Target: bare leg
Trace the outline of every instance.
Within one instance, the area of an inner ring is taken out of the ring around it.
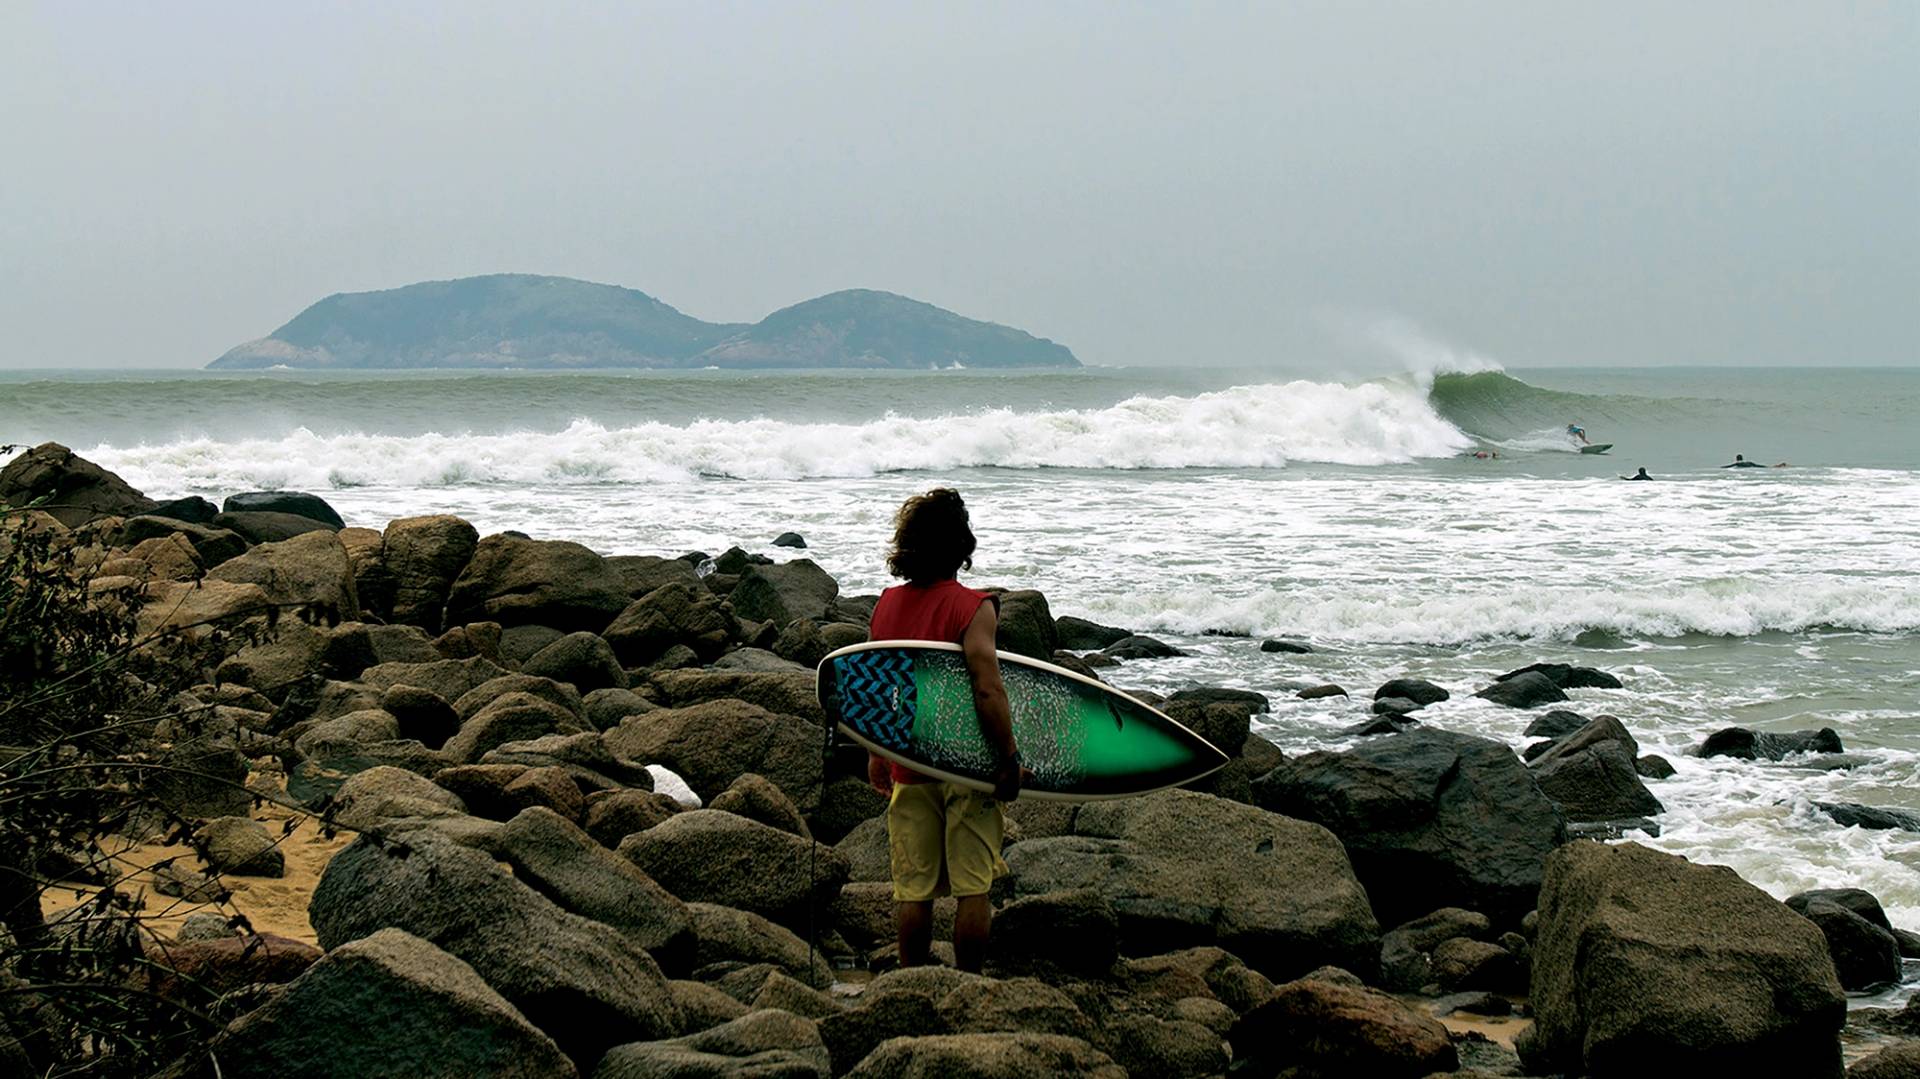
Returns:
[[[901,967],[922,966],[928,964],[932,933],[932,901],[896,902],[896,925]]]
[[[956,964],[960,970],[975,973],[981,971],[987,951],[992,918],[992,906],[988,894],[958,897],[954,935]]]

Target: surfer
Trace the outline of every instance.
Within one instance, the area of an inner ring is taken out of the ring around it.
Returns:
[[[1584,428],[1570,423],[1566,427],[1567,434],[1571,437],[1577,437],[1582,444],[1591,444],[1584,430]]]
[[[909,498],[898,511],[887,569],[907,582],[885,590],[873,609],[869,640],[904,639],[960,643],[972,684],[974,704],[986,744],[998,759],[992,795],[929,777],[872,754],[867,771],[873,788],[890,799],[886,813],[900,962],[903,967],[926,965],[932,943],[933,900],[951,894],[957,902],[953,941],[957,966],[964,971],[979,972],[986,954],[992,915],[989,892],[994,880],[1009,871],[1000,854],[1004,830],[1003,802],[1016,798],[1025,777],[1012,731],[1011,711],[996,655],[998,597],[962,586],[955,577],[961,568],[970,569],[976,544],[965,503],[955,490],[940,488]]]
[[[1736,453],[1734,461],[1720,467],[1723,468],[1752,468],[1765,467],[1757,463],[1747,460],[1744,455]]]
[[[1636,474],[1632,476],[1623,476],[1622,479],[1632,481],[1649,481],[1653,480],[1644,466],[1640,466],[1637,470]]]

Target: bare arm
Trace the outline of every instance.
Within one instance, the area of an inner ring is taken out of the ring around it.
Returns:
[[[992,603],[983,601],[966,629],[961,644],[972,685],[975,708],[984,738],[997,755],[1000,762],[995,775],[996,797],[1010,801],[1017,796],[1023,775],[1016,756],[1017,748],[1012,730],[1010,708],[996,653],[997,611]]]

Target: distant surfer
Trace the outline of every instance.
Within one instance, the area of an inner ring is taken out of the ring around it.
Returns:
[[[1722,466],[1724,468],[1741,468],[1739,469],[1765,467],[1755,462],[1747,460],[1744,455],[1736,453],[1734,461]]]
[[[1002,803],[1016,798],[1025,777],[1012,730],[1010,706],[995,652],[999,598],[961,585],[955,577],[961,568],[971,568],[976,543],[964,501],[955,490],[940,488],[907,499],[897,514],[887,569],[907,582],[884,590],[870,620],[870,640],[926,640],[960,644],[972,684],[974,705],[985,743],[997,758],[992,795],[938,780],[870,753],[868,775],[873,788],[890,799],[886,812],[900,964],[905,968],[929,963],[935,898],[952,895],[957,901],[953,940],[956,962],[961,971],[980,972],[986,954],[993,913],[989,893],[994,880],[1009,871],[1000,854],[1005,824]]]
[[[1623,476],[1622,479],[1632,481],[1650,481],[1654,479],[1648,473],[1644,466],[1640,466],[1635,474],[1631,476]]]
[[[1567,425],[1566,431],[1570,438],[1577,437],[1582,444],[1591,444],[1583,427],[1571,423]]]
[[[1489,459],[1498,459],[1498,451],[1476,450],[1469,455],[1476,459],[1486,460]]]

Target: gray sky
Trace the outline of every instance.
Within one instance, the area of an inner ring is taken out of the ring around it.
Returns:
[[[640,288],[700,318],[745,321],[839,287],[885,288],[1057,339],[1091,363],[1313,364],[1337,356],[1355,327],[1391,319],[1514,366],[1571,363],[1920,363],[1920,3],[1634,3],[954,4],[573,4],[493,3],[4,4],[0,20],[0,366],[196,366],[277,326],[323,295],[495,271],[556,273]]]

